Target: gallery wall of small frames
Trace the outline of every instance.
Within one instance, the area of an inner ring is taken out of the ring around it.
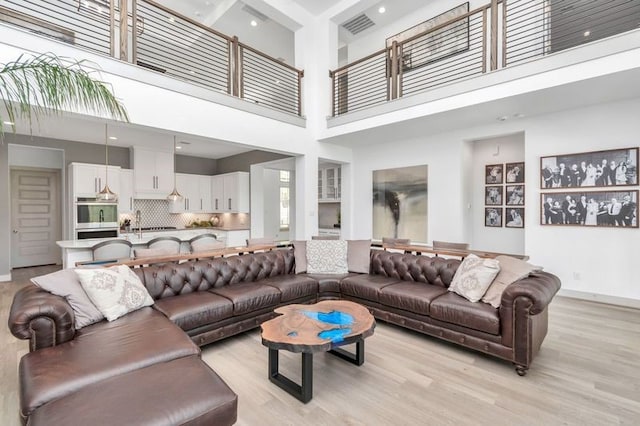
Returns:
[[[524,228],[525,172],[525,167],[524,162],[515,162],[513,163],[485,165],[485,189],[484,193],[485,201],[485,226],[490,227]]]

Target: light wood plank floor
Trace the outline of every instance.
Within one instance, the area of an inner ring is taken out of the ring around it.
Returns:
[[[374,335],[366,340],[366,363],[359,368],[328,354],[319,354],[314,357],[314,398],[307,404],[302,404],[267,380],[267,349],[261,345],[259,332],[255,330],[211,345],[203,349],[203,359],[221,376],[239,396],[238,425],[585,425],[640,425],[640,312],[636,310],[558,297],[551,305],[549,332],[542,349],[526,377],[517,376],[510,364],[434,339],[379,322]],[[15,291],[27,283],[29,278],[51,271],[51,266],[14,271],[14,282],[0,284],[0,299],[3,325],[0,329],[0,391],[0,425],[19,425],[17,367],[19,358],[27,351],[27,343],[14,338],[6,327],[8,311]],[[281,371],[295,379],[299,378],[300,356],[284,352],[280,356]]]

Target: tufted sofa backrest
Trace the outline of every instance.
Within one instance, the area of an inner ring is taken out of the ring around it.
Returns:
[[[372,250],[371,257],[371,273],[399,279],[409,281],[423,282],[448,288],[461,261],[456,259],[447,259],[439,257],[433,257],[421,255],[403,254],[380,250]]]
[[[133,269],[140,278],[154,300],[200,291],[204,291],[214,288],[246,282],[251,282],[273,276],[292,273],[294,269],[294,262],[293,250],[274,250],[266,252],[221,258],[206,259],[178,264],[168,263]]]

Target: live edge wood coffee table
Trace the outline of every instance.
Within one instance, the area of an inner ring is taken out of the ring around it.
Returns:
[[[364,363],[364,339],[374,334],[375,320],[366,308],[356,303],[340,300],[329,300],[310,305],[294,304],[275,309],[275,312],[282,315],[262,324],[262,344],[269,348],[269,380],[304,403],[308,402],[312,399],[313,353],[328,352],[359,366]],[[279,350],[286,350],[296,353],[302,353],[302,367],[301,386],[278,372]],[[356,343],[355,355],[338,347]]]

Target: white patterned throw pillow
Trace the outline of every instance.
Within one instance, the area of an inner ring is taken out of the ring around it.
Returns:
[[[499,263],[496,259],[483,259],[470,253],[463,261],[458,268],[450,285],[448,290],[456,293],[472,302],[478,302],[485,293],[501,269]]]
[[[306,242],[307,273],[343,274],[348,272],[348,264],[347,259],[348,245],[346,240],[311,240]]]
[[[83,288],[89,298],[108,320],[112,321],[126,314],[144,307],[153,305],[154,301],[136,274],[128,267],[124,265],[119,265],[111,268],[91,269],[75,269]]]

